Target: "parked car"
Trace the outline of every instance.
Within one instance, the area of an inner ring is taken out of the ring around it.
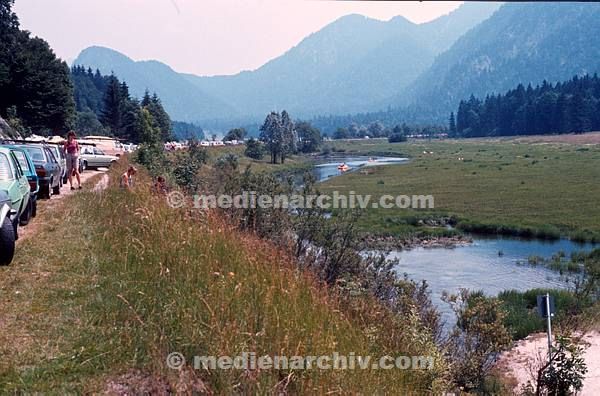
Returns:
[[[10,208],[16,212],[12,219],[15,241],[18,237],[18,229],[19,223],[24,224],[30,221],[32,208],[30,204],[30,188],[29,183],[13,151],[7,147],[0,147],[0,191],[3,191],[8,196],[10,203]]]
[[[101,150],[96,147],[91,147],[81,147],[80,161],[83,169],[105,167],[109,167],[120,158],[116,156],[108,155]]]
[[[14,256],[15,246],[15,241],[14,220],[17,216],[17,211],[13,209],[12,210],[10,197],[8,195],[5,191],[0,191],[0,266],[7,265],[11,262]]]
[[[31,217],[35,217],[37,213],[37,199],[39,191],[39,179],[36,172],[35,165],[28,152],[23,146],[13,145],[6,145],[12,150],[28,180],[30,188],[30,202],[32,210],[31,213]]]
[[[38,175],[40,191],[38,195],[46,198],[50,198],[52,194],[60,195],[61,179],[61,169],[59,164],[51,150],[44,144],[27,144],[23,146],[26,149],[34,163],[37,175]]]

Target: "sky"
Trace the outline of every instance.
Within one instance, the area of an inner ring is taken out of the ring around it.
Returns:
[[[71,63],[83,49],[93,45],[105,46],[121,52],[135,60],[158,60],[167,64],[177,71],[201,75],[234,74],[244,70],[253,70],[297,45],[302,39],[344,15],[361,14],[375,19],[388,20],[399,14],[416,23],[426,22],[448,13],[460,6],[461,2],[330,1],[322,0],[16,0],[14,9],[21,21],[21,27],[47,40],[58,56]]]

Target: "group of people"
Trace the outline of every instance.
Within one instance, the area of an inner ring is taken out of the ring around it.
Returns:
[[[79,161],[80,149],[74,130],[67,133],[67,139],[64,143],[64,149],[66,156],[68,180],[71,190],[75,190],[73,183],[73,177],[76,178],[78,185],[78,189],[82,189],[79,168]],[[121,175],[120,180],[120,188],[131,189],[134,184],[134,177],[137,173],[137,169],[132,165],[128,167],[126,172]],[[155,192],[159,194],[166,194],[168,191],[166,180],[163,176],[158,176],[153,187]]]
[[[76,135],[74,131],[69,131],[67,135],[67,139],[64,143],[64,151],[66,155],[66,165],[69,185],[71,190],[75,190],[73,183],[73,177],[75,177],[78,185],[77,189],[82,189],[80,172],[79,171],[79,158],[81,150],[76,138]],[[129,188],[133,187],[134,176],[137,172],[137,169],[133,166],[129,166],[128,170],[123,174],[121,175],[120,184],[121,188]]]

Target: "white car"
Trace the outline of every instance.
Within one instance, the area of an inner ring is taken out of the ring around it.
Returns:
[[[101,150],[95,147],[83,147],[81,149],[80,160],[81,164],[80,165],[83,170],[90,168],[109,167],[120,158],[116,156],[108,155]]]

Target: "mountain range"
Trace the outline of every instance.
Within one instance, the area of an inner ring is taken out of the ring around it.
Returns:
[[[155,61],[134,61],[115,51],[100,47],[91,47],[83,51],[73,63],[100,69],[104,73],[114,73],[129,84],[132,93],[140,97],[146,89],[157,92],[171,116],[175,120],[206,123],[224,119],[231,127],[241,122],[257,122],[272,110],[287,109],[294,117],[309,118],[321,115],[374,112],[379,110],[411,108],[411,122],[443,122],[461,100],[473,94],[479,96],[502,92],[519,84],[536,84],[546,80],[553,82],[600,70],[600,25],[600,4],[594,3],[466,3],[450,14],[424,24],[415,24],[399,16],[385,22],[356,15],[345,16],[307,37],[296,46],[254,71],[245,71],[235,75],[206,77],[177,73],[166,65]]]
[[[114,73],[120,79],[126,81],[134,95],[141,96],[146,89],[157,92],[173,119],[184,121],[201,121],[226,118],[240,118],[255,119],[272,110],[285,108],[297,116],[307,117],[318,114],[347,113],[375,109],[372,105],[403,90],[431,65],[437,55],[450,47],[457,38],[489,16],[499,7],[499,3],[468,3],[447,15],[425,24],[415,24],[400,16],[385,22],[358,15],[348,15],[337,20],[301,41],[298,45],[254,71],[245,71],[235,75],[206,77],[177,73],[168,66],[156,61],[134,61],[116,51],[101,47],[90,47],[81,52],[73,64],[97,68],[104,74]]]

